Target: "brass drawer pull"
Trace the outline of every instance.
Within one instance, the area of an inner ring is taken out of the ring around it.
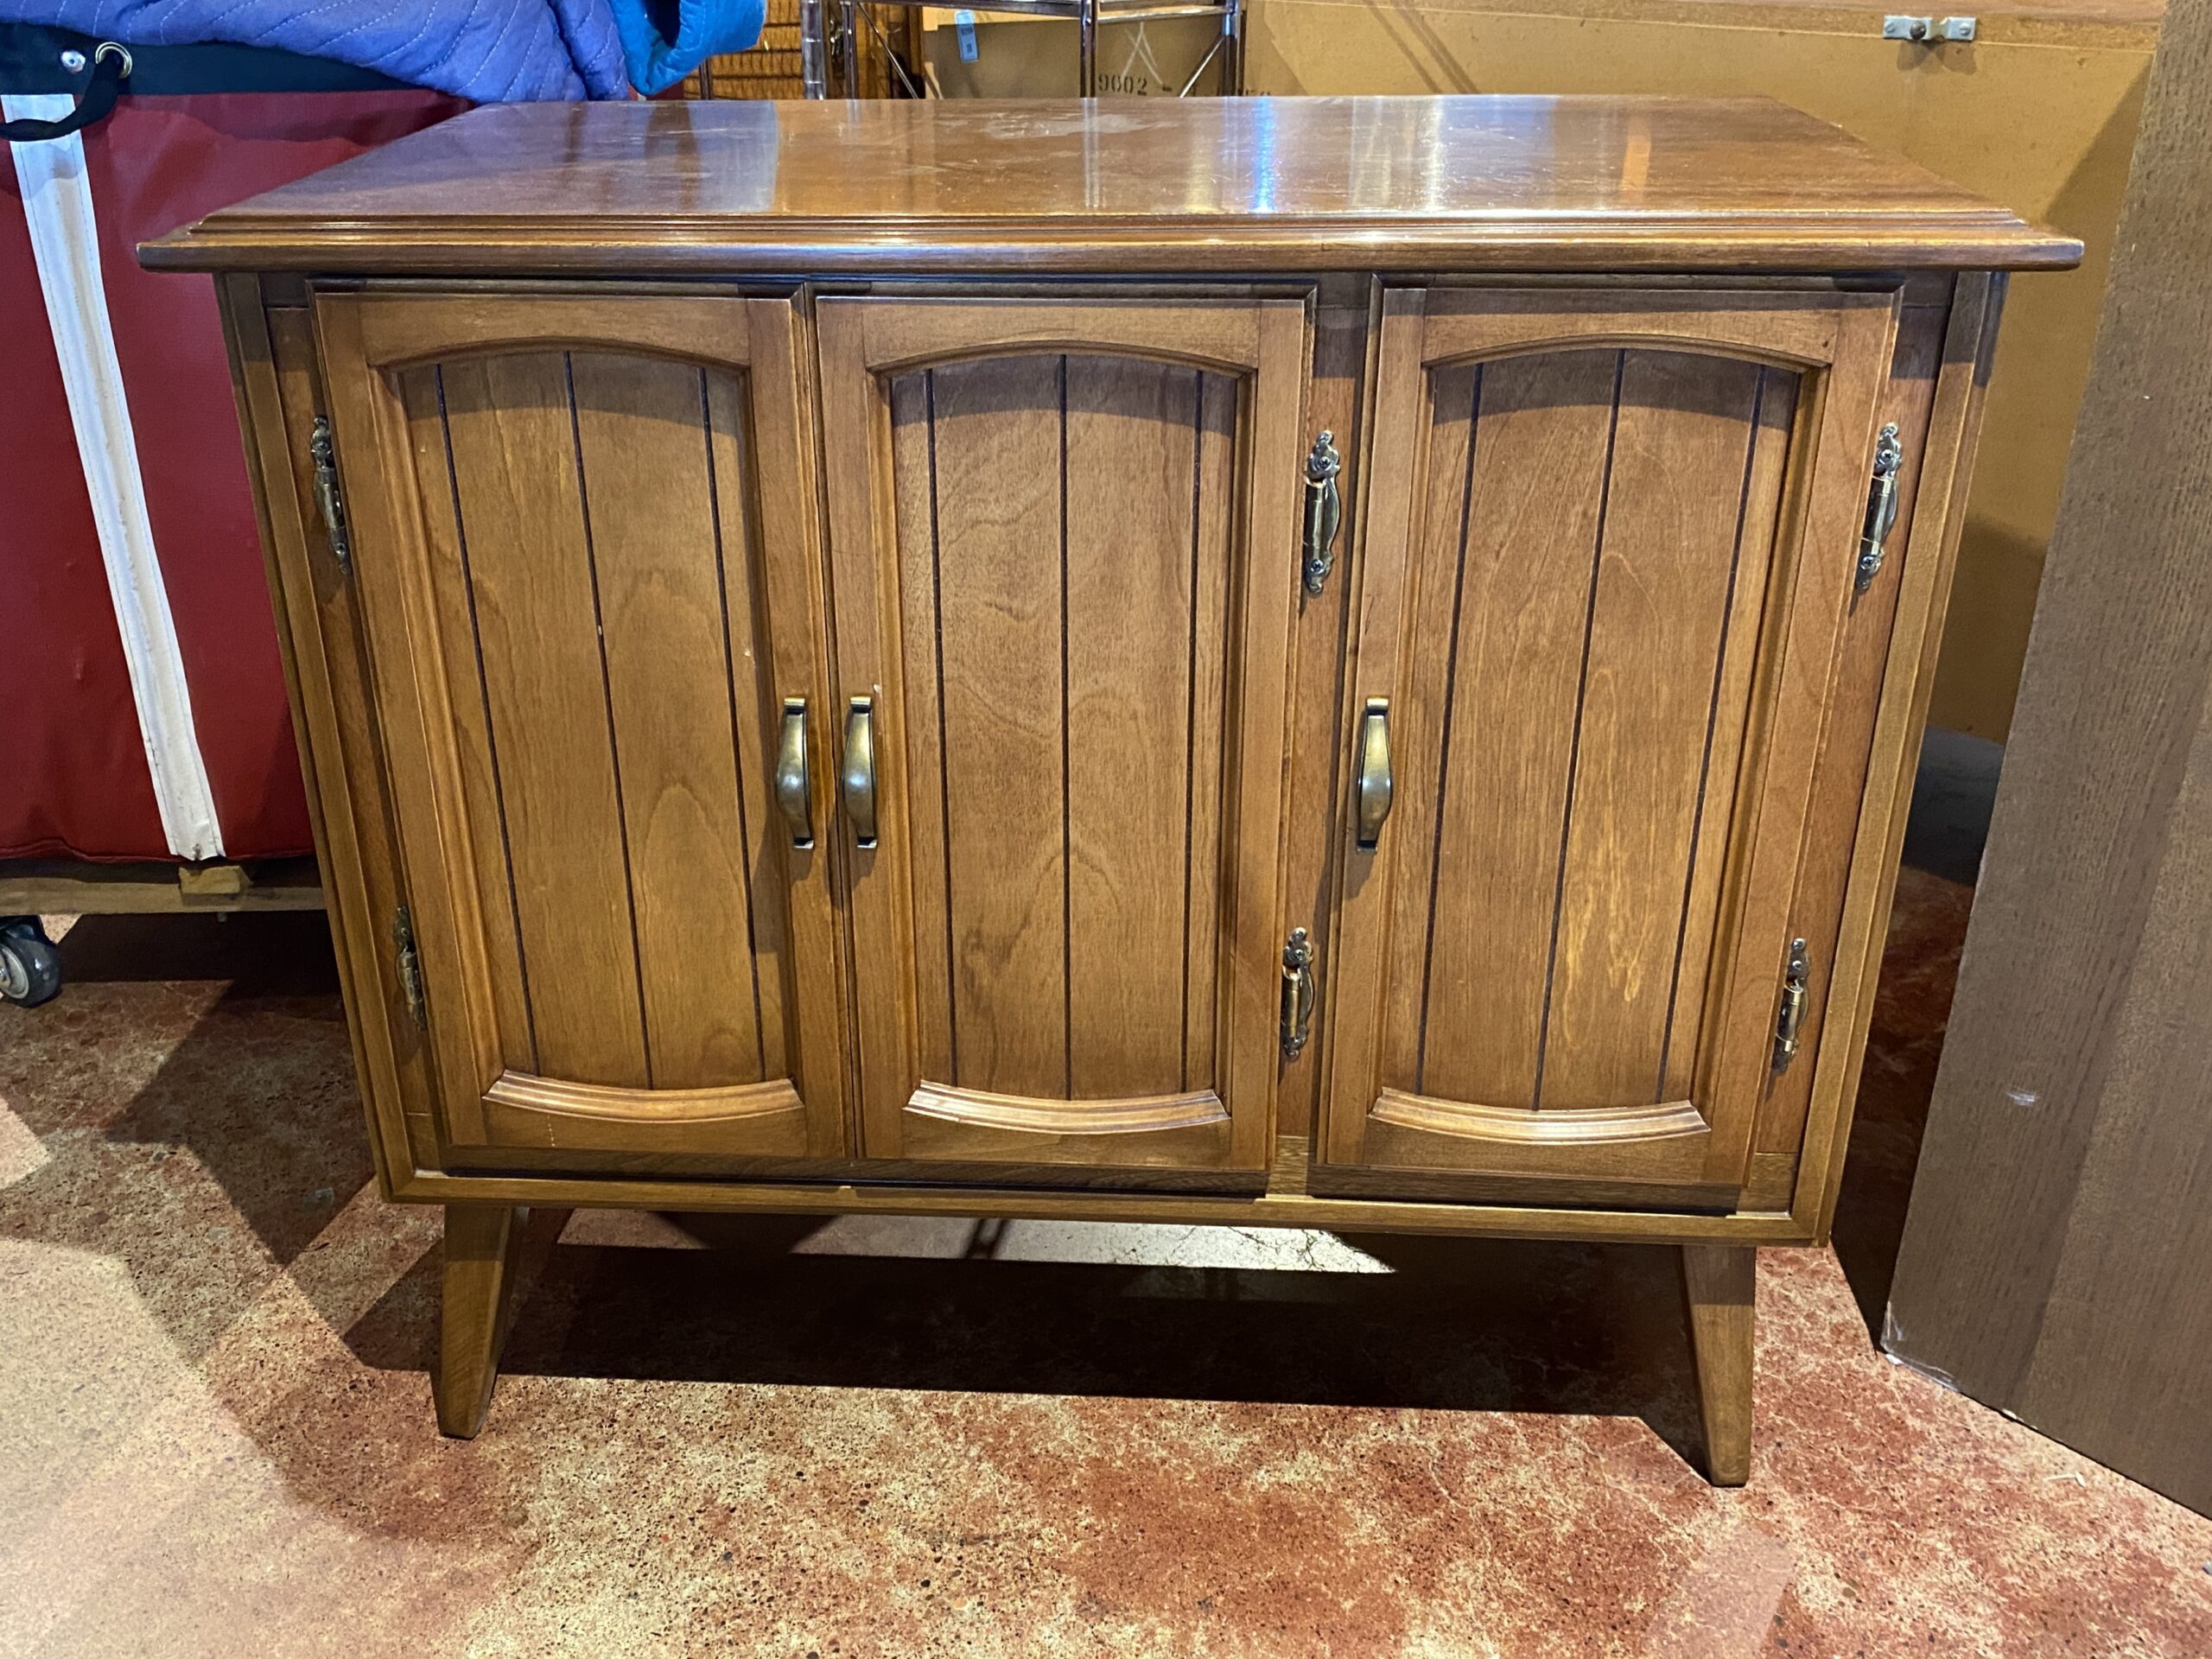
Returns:
[[[1377,847],[1381,831],[1391,809],[1394,790],[1388,726],[1389,700],[1372,697],[1367,701],[1361,718],[1357,751],[1357,768],[1355,787],[1356,847],[1361,851],[1372,851]]]
[[[1313,968],[1314,950],[1306,929],[1300,927],[1290,933],[1283,951],[1280,1039],[1281,1053],[1286,1061],[1297,1059],[1306,1043],[1316,996],[1315,979]]]
[[[871,697],[853,697],[849,709],[841,781],[844,807],[855,831],[855,846],[870,849],[877,844],[876,780]]]
[[[793,849],[810,849],[814,843],[811,819],[805,698],[793,696],[784,700],[779,758],[775,775],[775,796],[790,827]]]

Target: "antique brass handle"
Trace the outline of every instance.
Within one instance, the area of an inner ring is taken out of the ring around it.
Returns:
[[[1324,429],[1317,437],[1306,459],[1303,536],[1303,583],[1308,594],[1319,594],[1333,564],[1333,545],[1341,521],[1341,499],[1338,478],[1343,462],[1332,442],[1332,432]]]
[[[1307,1040],[1315,998],[1315,982],[1313,968],[1314,950],[1306,929],[1300,927],[1290,933],[1283,951],[1280,1038],[1281,1052],[1285,1060],[1297,1059]]]
[[[790,696],[784,702],[775,785],[776,799],[790,826],[793,848],[810,849],[815,844],[811,823],[805,698]]]
[[[1898,468],[1903,459],[1898,428],[1894,423],[1885,425],[1879,432],[1859,554],[1855,570],[1854,588],[1858,594],[1866,594],[1885,561],[1887,537],[1895,526],[1899,510]]]
[[[1394,789],[1388,728],[1389,700],[1372,697],[1367,701],[1360,720],[1355,793],[1356,847],[1362,851],[1374,850],[1391,808]]]
[[[844,808],[855,832],[855,844],[861,849],[874,849],[877,839],[876,783],[871,697],[853,697],[849,709],[841,779]]]

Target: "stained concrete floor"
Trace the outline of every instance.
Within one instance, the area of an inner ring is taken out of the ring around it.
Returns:
[[[1695,1417],[1677,1293],[1663,1252],[1198,1230],[579,1215],[522,1310],[489,1429],[471,1445],[435,1436],[424,1368],[434,1347],[436,1217],[377,1200],[318,919],[83,920],[65,939],[69,988],[45,1010],[0,1009],[0,1656],[304,1655],[1253,1656],[2179,1655],[2212,1654],[2212,1524],[1882,1357],[1873,1347],[1970,890],[1906,871],[1834,1250],[1765,1252],[1759,1298],[1758,1418],[1751,1487],[1719,1493],[1692,1472]]]

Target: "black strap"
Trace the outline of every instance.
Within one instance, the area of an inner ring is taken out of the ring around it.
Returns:
[[[105,118],[114,108],[133,63],[129,50],[114,41],[101,42],[92,55],[91,75],[79,101],[68,116],[56,121],[25,119],[0,123],[0,140],[13,143],[51,141],[70,136]]]

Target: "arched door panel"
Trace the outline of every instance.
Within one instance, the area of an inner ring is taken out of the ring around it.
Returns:
[[[842,708],[870,723],[875,795],[872,843],[847,819],[865,1154],[1016,1176],[1021,1165],[1256,1173],[1266,1166],[1274,1076],[1277,880],[1287,658],[1296,555],[1304,316],[1300,302],[971,301],[824,299],[818,307]]]

